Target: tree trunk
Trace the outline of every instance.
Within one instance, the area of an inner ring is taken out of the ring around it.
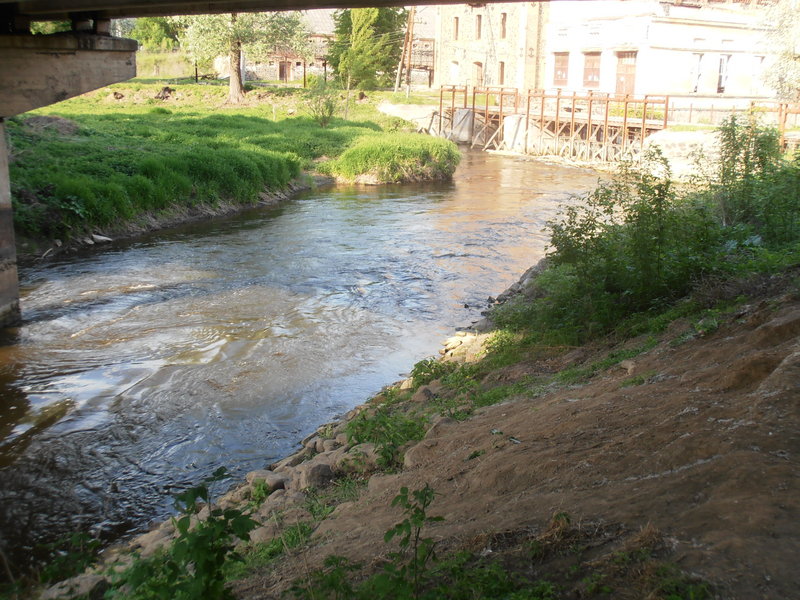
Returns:
[[[241,65],[241,41],[233,41],[230,46],[229,59],[230,63],[229,68],[230,73],[229,82],[229,102],[233,104],[241,103],[244,99],[245,93],[242,82]],[[231,16],[232,23],[235,27],[237,16],[234,12]]]

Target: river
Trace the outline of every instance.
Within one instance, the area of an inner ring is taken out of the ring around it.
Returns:
[[[343,413],[408,372],[416,361],[436,353],[443,338],[480,317],[488,296],[498,294],[541,257],[547,241],[543,226],[570,194],[592,188],[598,179],[594,172],[481,153],[467,153],[452,182],[370,188],[345,186],[308,192],[277,207],[251,210],[228,218],[180,227],[20,270],[23,325],[2,334],[0,360],[0,546],[19,560],[34,543],[80,529],[112,539],[169,515],[172,495],[197,483],[221,465],[236,479],[291,452],[309,431]]]

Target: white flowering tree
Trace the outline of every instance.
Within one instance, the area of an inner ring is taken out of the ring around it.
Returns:
[[[768,36],[772,52],[775,56],[775,61],[766,73],[766,81],[777,93],[780,98],[792,101],[800,101],[800,0],[779,0],[769,9],[767,18]]]
[[[242,52],[254,60],[264,60],[279,50],[283,51],[287,50],[299,56],[306,55],[308,46],[308,34],[298,12],[263,12],[261,13],[234,13],[230,14],[181,17],[181,21],[185,26],[183,45],[198,62],[213,60],[216,56],[227,55],[230,61],[230,76],[229,99],[230,103],[240,103],[245,96],[240,69]]]

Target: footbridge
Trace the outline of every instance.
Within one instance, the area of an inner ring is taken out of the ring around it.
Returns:
[[[458,3],[457,0],[405,0],[401,3],[396,0],[213,0],[204,2],[196,0],[28,0],[12,1],[0,0],[0,326],[12,324],[19,319],[18,284],[9,174],[9,157],[4,119],[28,111],[55,103],[107,85],[136,77],[135,53],[138,45],[134,40],[111,37],[110,20],[114,18],[324,8],[350,8],[384,6],[403,4],[435,4]],[[49,35],[32,35],[30,27],[35,21],[70,21],[72,31]]]

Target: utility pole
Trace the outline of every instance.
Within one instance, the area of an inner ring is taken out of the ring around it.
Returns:
[[[405,32],[403,48],[398,66],[397,71],[394,89],[395,94],[399,91],[399,88],[402,81],[402,74],[406,59],[406,53],[409,52],[410,42],[410,33],[413,28],[414,9],[412,8],[408,16],[406,32]]]
[[[406,75],[407,79],[406,97],[410,97],[411,78],[413,38],[414,23],[415,19],[416,7],[412,6],[409,15],[409,19],[407,29],[408,46]]]

